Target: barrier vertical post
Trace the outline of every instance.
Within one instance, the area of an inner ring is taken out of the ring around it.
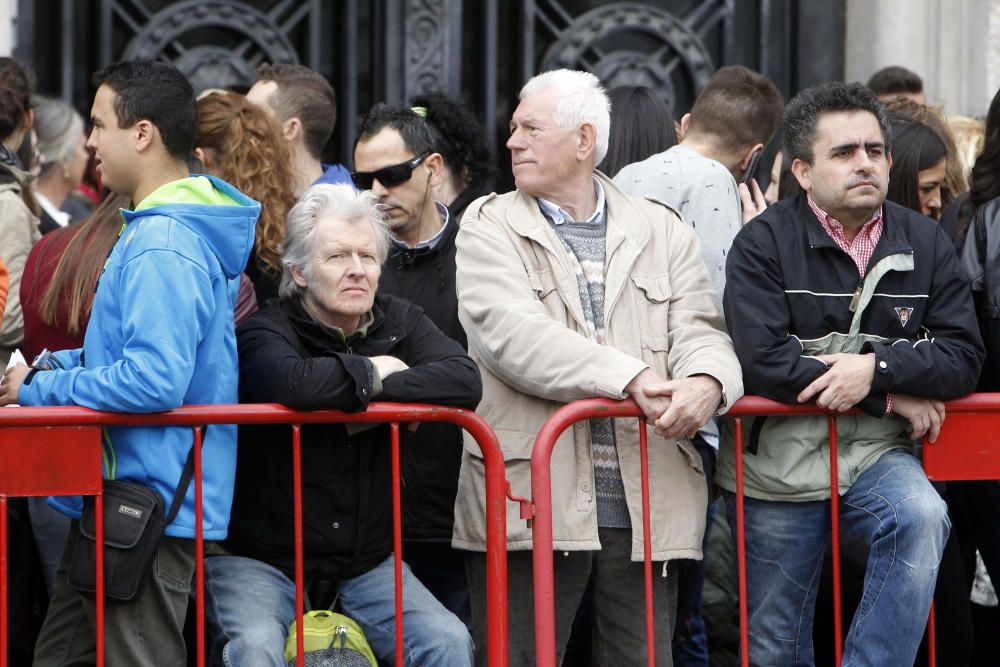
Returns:
[[[839,504],[839,487],[837,429],[836,417],[830,416],[829,420],[829,450],[831,485],[830,511],[831,515],[831,553],[833,588],[834,618],[834,644],[836,664],[840,665],[842,661],[843,645],[841,583],[840,542]]]
[[[204,550],[203,517],[202,448],[202,439],[203,431],[201,426],[193,426],[193,450],[195,505],[195,547],[196,637],[197,663],[198,667],[204,667],[205,661],[204,597]]]
[[[95,556],[96,566],[95,605],[96,663],[98,667],[104,667],[104,607],[105,603],[104,590],[104,506],[103,489],[95,495]],[[99,460],[98,465],[103,465]]]
[[[927,632],[928,644],[928,667],[936,667],[936,647],[935,624],[934,602],[932,598],[928,620]]]
[[[644,570],[646,614],[647,660],[648,667],[655,667],[655,637],[653,593],[653,581],[651,555],[651,528],[649,486],[648,455],[647,433],[644,419],[639,418],[639,432],[643,526]]]
[[[736,490],[735,494],[736,510],[737,538],[738,582],[740,627],[740,654],[742,667],[749,667],[748,614],[747,596],[748,592],[746,564],[746,553],[744,515],[744,477],[742,452],[743,434],[743,427],[742,418],[735,417],[735,475]]]
[[[395,653],[397,665],[404,665],[403,636],[402,547],[400,481],[401,483],[399,441],[399,422],[392,422],[391,427],[392,494],[393,512],[394,577],[395,597]]]
[[[303,572],[303,536],[301,456],[301,424],[292,424],[293,439],[292,443],[293,457],[293,502],[294,536],[295,582],[296,642],[296,661],[297,667],[304,667],[304,640],[303,613],[304,595]]]
[[[8,569],[7,556],[8,552],[7,517],[7,505],[8,499],[6,495],[0,495],[0,667],[6,667],[8,651],[8,632],[9,618],[7,613],[8,609]]]

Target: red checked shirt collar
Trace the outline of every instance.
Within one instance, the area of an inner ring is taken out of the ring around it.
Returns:
[[[883,211],[881,206],[863,226],[851,243],[847,241],[842,223],[837,220],[821,209],[809,194],[807,196],[808,204],[823,228],[836,244],[850,256],[858,268],[859,275],[864,276],[873,253],[884,229]]]

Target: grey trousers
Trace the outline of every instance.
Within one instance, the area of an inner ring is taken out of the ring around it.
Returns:
[[[194,540],[164,537],[156,554],[141,597],[131,604],[104,604],[105,665],[186,667],[186,651],[182,633],[195,566]],[[92,665],[96,662],[95,602],[78,594],[67,582],[67,552],[63,558],[57,572],[53,595],[35,650],[34,663],[36,667]],[[70,531],[78,530],[74,520]]]
[[[554,556],[556,642],[558,663],[562,661],[574,617],[588,583],[593,583],[592,660],[594,665],[646,665],[645,603],[643,562],[631,562],[631,529],[602,529],[598,531],[602,549],[597,551],[556,552]],[[508,583],[509,663],[510,667],[533,667],[536,661],[533,604],[532,551],[508,552]],[[664,576],[664,563],[653,563],[655,662],[660,667],[672,667],[672,637],[675,620],[677,592],[677,562],[671,561]],[[466,568],[471,593],[473,636],[476,646],[476,665],[485,667],[487,652],[486,561],[484,553],[468,553]]]

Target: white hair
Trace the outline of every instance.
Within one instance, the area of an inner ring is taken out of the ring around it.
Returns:
[[[592,125],[595,130],[595,165],[601,163],[608,151],[610,126],[610,101],[605,90],[596,76],[588,72],[564,69],[548,71],[537,75],[525,84],[518,95],[520,100],[539,92],[548,91],[556,97],[557,103],[553,118],[557,125],[565,129],[572,129],[586,123]]]
[[[282,244],[282,261],[283,271],[279,288],[279,296],[284,299],[300,295],[303,291],[291,275],[291,267],[297,267],[308,280],[318,221],[321,217],[328,216],[347,222],[356,223],[366,222],[371,226],[375,240],[378,263],[385,262],[390,246],[391,233],[380,205],[378,196],[369,191],[359,191],[349,184],[318,184],[307,189],[288,214],[284,240]]]
[[[84,133],[84,125],[82,117],[73,107],[60,99],[41,97],[35,111],[34,128],[38,137],[38,150],[43,156],[43,165],[49,165],[60,160],[67,160],[73,157]]]

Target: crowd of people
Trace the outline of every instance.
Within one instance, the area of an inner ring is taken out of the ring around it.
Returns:
[[[821,585],[830,538],[830,450],[826,416],[753,418],[738,444],[727,410],[746,393],[838,413],[838,474],[849,619],[843,665],[905,665],[918,659],[931,602],[938,609],[937,647],[949,665],[974,665],[974,649],[996,641],[975,628],[970,594],[978,555],[985,571],[1000,577],[1000,486],[995,482],[930,483],[916,454],[920,441],[940,435],[948,400],[996,386],[1000,361],[1000,92],[981,123],[927,106],[919,77],[903,68],[882,69],[866,84],[833,82],[800,91],[788,103],[769,79],[740,65],[720,68],[681,118],[649,87],[605,89],[593,73],[546,71],[525,82],[508,126],[513,192],[496,194],[494,160],[477,117],[462,100],[430,92],[401,105],[377,104],[361,117],[349,167],[321,161],[336,120],[336,94],[324,76],[300,65],[261,65],[250,91],[196,90],[178,70],[160,61],[120,61],[95,74],[89,122],[63,101],[37,96],[29,69],[0,57],[0,360],[5,363],[0,405],[69,406],[146,414],[193,404],[277,403],[300,410],[364,411],[372,401],[416,402],[475,409],[498,434],[512,496],[530,496],[530,457],[540,427],[562,404],[584,398],[634,399],[646,419],[592,419],[564,432],[554,449],[552,487],[556,640],[561,665],[646,664],[639,428],[648,428],[656,665],[736,665],[738,610],[734,557],[737,455],[744,469],[750,664],[810,665],[826,661]],[[286,665],[295,615],[292,434],[286,426],[210,426],[202,439],[207,659],[212,665]],[[401,429],[404,660],[407,665],[485,665],[488,638],[485,467],[478,445],[454,425],[430,423]],[[338,610],[358,623],[378,660],[392,664],[396,652],[391,483],[393,465],[389,425],[316,424],[301,429],[302,546],[309,607]],[[159,531],[125,501],[109,530],[141,530],[152,557],[136,570],[137,592],[105,606],[105,650],[109,664],[186,665],[194,648],[185,632],[196,563],[191,430],[177,427],[107,427],[101,436],[106,493],[152,492],[165,528]],[[65,497],[12,502],[10,626],[15,664],[91,664],[96,652],[93,595],[80,573],[92,544],[93,502]],[[507,515],[510,664],[535,665],[531,530],[511,503]]]

